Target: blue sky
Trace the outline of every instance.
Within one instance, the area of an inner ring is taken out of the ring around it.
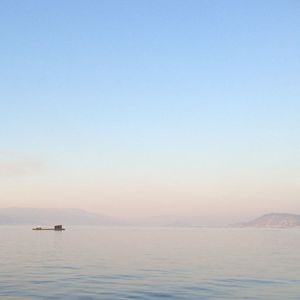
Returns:
[[[200,214],[254,214],[269,210],[300,211],[299,195],[300,123],[299,119],[300,65],[300,5],[299,1],[91,1],[0,1],[0,33],[1,37],[0,58],[0,121],[1,129],[0,166],[3,206],[70,206],[122,215],[173,213]]]

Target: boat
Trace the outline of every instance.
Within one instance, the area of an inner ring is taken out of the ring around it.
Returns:
[[[40,231],[45,230],[59,231],[63,231],[66,229],[61,226],[63,225],[56,225],[52,228],[48,228],[36,227],[31,230],[35,230]]]

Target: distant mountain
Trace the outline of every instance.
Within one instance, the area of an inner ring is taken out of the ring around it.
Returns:
[[[134,224],[141,226],[149,226],[168,227],[194,227],[203,226],[203,220],[200,219],[202,218],[194,217],[175,216],[171,215],[164,215],[162,216],[153,216],[140,219],[139,220],[135,220]]]
[[[266,214],[260,217],[248,222],[236,224],[236,226],[241,227],[251,227],[270,228],[285,228],[296,227],[300,226],[300,215],[295,214],[283,213],[269,213],[271,214]]]
[[[218,217],[205,216],[207,217],[199,216],[190,216],[168,215],[161,215],[159,216],[155,216],[143,218],[133,221],[131,223],[140,226],[146,226],[169,227],[223,227],[228,225],[229,219],[225,217],[225,218]]]
[[[92,213],[79,209],[68,209],[46,208],[4,208],[0,209],[0,225],[15,225],[19,224],[42,225],[52,225],[56,224],[73,225],[118,225],[125,224],[121,220],[105,215],[100,214]]]
[[[20,225],[25,224],[33,226],[52,226],[56,224],[69,225],[123,225],[136,226],[159,227],[204,227],[211,226],[209,227],[224,226],[229,223],[228,218],[207,217],[193,216],[186,216],[166,215],[147,217],[127,220],[123,220],[109,216],[95,213],[91,213],[84,210],[71,208],[64,209],[52,208],[33,208],[11,207],[9,208],[0,208],[0,225]]]
[[[9,208],[0,208],[0,225],[19,225],[24,224],[34,226],[52,226],[56,224],[71,225],[119,225],[142,226],[173,227],[223,227],[230,222],[227,218],[188,216],[164,215],[128,220],[126,221],[106,215],[88,212],[84,210],[71,208],[62,209],[56,208],[28,208],[13,207]],[[300,215],[284,213],[270,213],[262,216],[248,222],[239,223],[232,226],[236,227],[277,228],[281,228],[300,227]]]

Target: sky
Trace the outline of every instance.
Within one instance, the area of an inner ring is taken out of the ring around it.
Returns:
[[[244,218],[270,212],[300,212],[300,2],[296,0],[185,0],[126,0],[42,1],[0,0],[0,207],[16,206],[29,207],[71,207],[118,216],[133,217],[160,215],[175,215]]]

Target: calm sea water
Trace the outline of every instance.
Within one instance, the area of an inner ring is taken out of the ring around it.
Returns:
[[[0,226],[0,299],[10,300],[43,299],[193,299],[264,299],[277,300],[300,299],[300,230],[217,229],[185,228],[78,227],[70,227],[64,232],[37,232],[28,227]]]

